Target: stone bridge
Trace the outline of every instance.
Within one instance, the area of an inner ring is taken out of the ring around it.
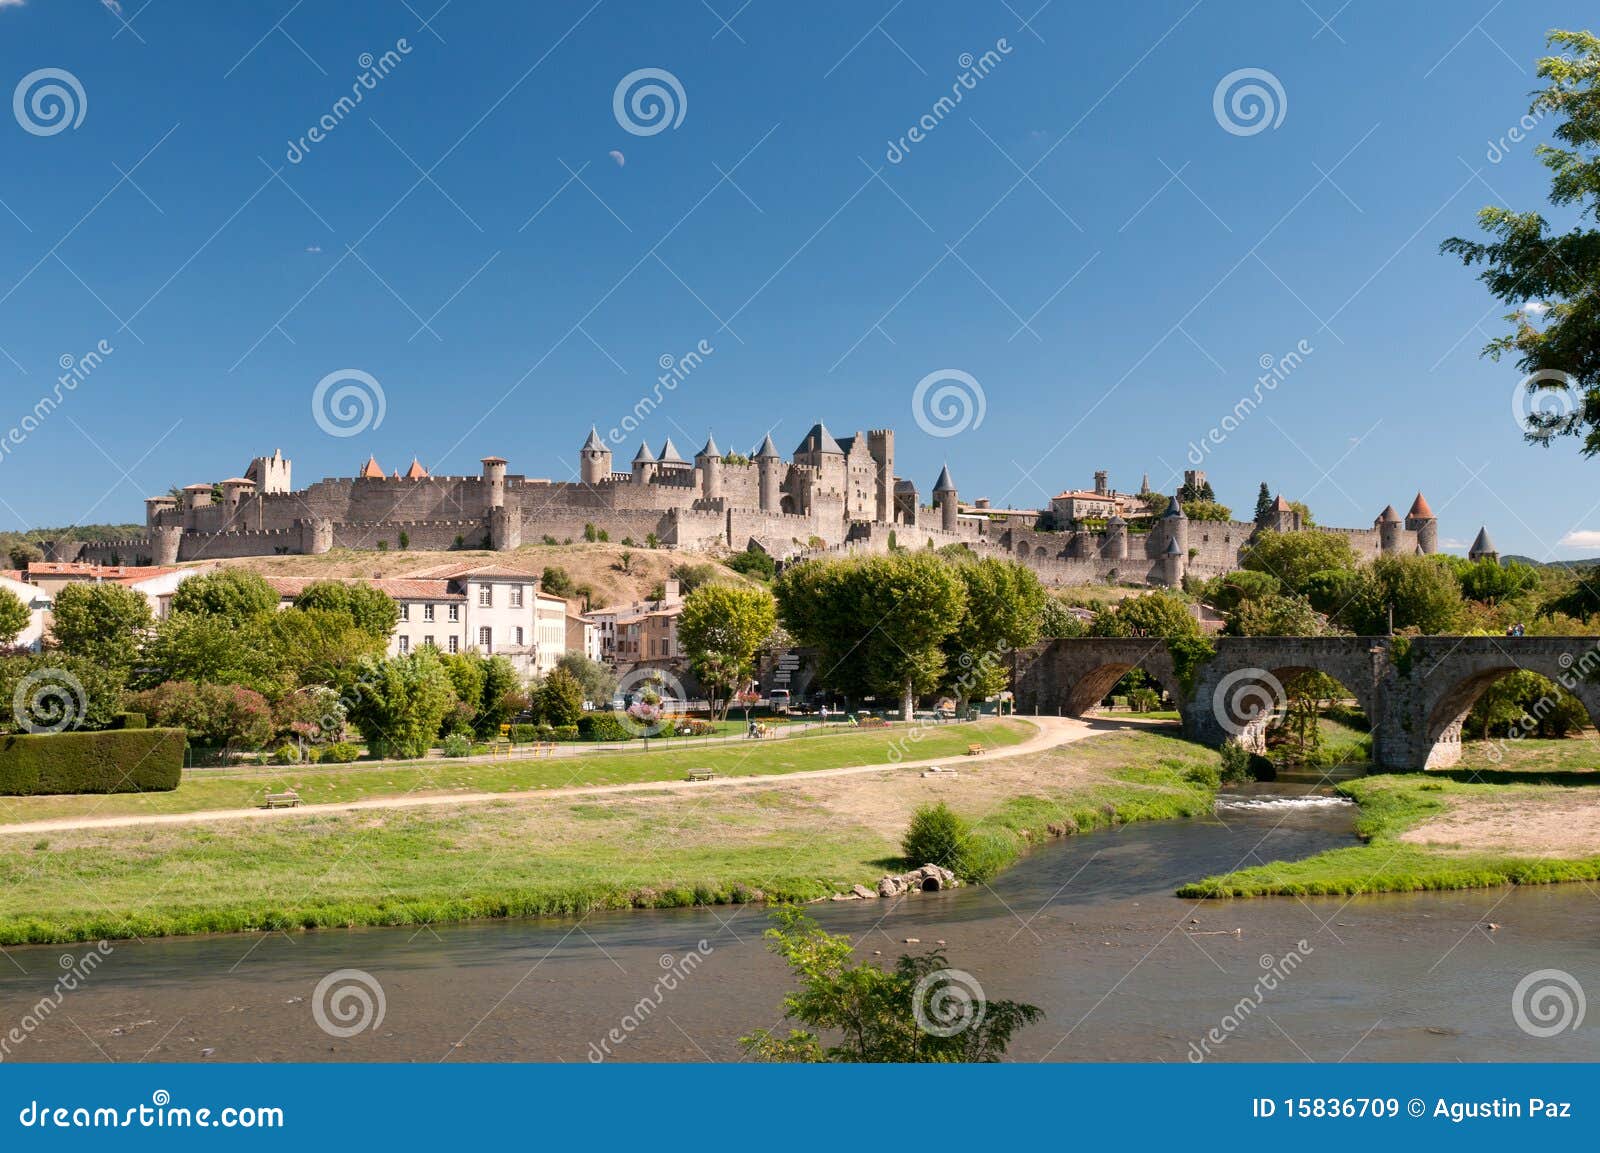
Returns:
[[[1394,770],[1446,767],[1459,761],[1462,723],[1476,700],[1495,680],[1522,669],[1542,674],[1579,699],[1600,728],[1600,641],[1593,637],[1439,637],[1214,637],[1215,655],[1183,669],[1164,639],[1080,638],[1055,640],[1013,654],[1013,681],[1019,711],[1077,716],[1093,710],[1128,670],[1142,668],[1179,703],[1186,736],[1214,745],[1234,736],[1253,750],[1263,749],[1265,726],[1284,699],[1282,684],[1294,674],[1315,670],[1337,679],[1360,704],[1371,722],[1374,764]]]

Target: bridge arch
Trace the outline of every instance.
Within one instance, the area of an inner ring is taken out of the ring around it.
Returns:
[[[1590,666],[1600,667],[1600,651],[1592,648],[1586,653],[1556,652],[1548,644],[1527,644],[1537,638],[1509,638],[1487,651],[1472,652],[1459,662],[1441,660],[1423,669],[1423,768],[1447,768],[1460,762],[1463,724],[1475,703],[1491,685],[1518,671],[1536,672],[1582,702],[1591,723],[1600,729],[1600,684]]]

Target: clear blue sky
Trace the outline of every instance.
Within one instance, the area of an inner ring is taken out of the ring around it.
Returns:
[[[1357,525],[1425,490],[1453,543],[1487,524],[1501,550],[1550,557],[1591,555],[1600,525],[1594,469],[1568,444],[1546,452],[1522,444],[1513,414],[1515,368],[1478,359],[1501,314],[1470,274],[1436,249],[1490,201],[1542,207],[1547,183],[1527,140],[1487,155],[1525,111],[1546,29],[1583,26],[1595,10],[1579,3],[1194,2],[1089,5],[1021,0],[932,3],[488,3],[417,0],[349,4],[70,0],[0,0],[0,96],[39,68],[65,69],[83,89],[82,121],[41,136],[0,115],[0,426],[14,427],[54,385],[59,361],[107,341],[114,351],[0,462],[0,526],[141,519],[143,498],[179,484],[238,475],[252,456],[282,447],[300,483],[351,472],[372,452],[390,470],[417,456],[434,472],[477,472],[479,456],[502,454],[523,474],[569,479],[588,426],[614,427],[654,385],[659,361],[706,342],[715,351],[645,420],[643,435],[691,454],[711,428],[723,448],[749,449],[769,427],[786,453],[817,418],[837,432],[896,427],[900,471],[927,492],[946,459],[963,495],[1028,507],[1107,468],[1117,487],[1174,486],[1191,450],[1254,386],[1262,357],[1312,351],[1204,461],[1219,497],[1247,517],[1259,481],[1309,503],[1323,524]],[[372,374],[385,394],[383,423],[352,437],[329,436],[312,417],[316,382],[347,367]],[[911,408],[918,381],[947,368],[971,374],[986,400],[982,423],[946,438],[920,430]],[[623,130],[612,103],[620,79],[645,67],[669,71],[683,89],[682,121],[647,136]],[[1213,109],[1219,80],[1246,67],[1270,72],[1283,90],[1282,121],[1250,135],[1225,131]],[[296,164],[286,156],[378,56],[404,38],[410,51]],[[1004,38],[1007,49],[946,116],[932,113],[964,67]],[[885,154],[926,113],[937,125],[892,164]]]

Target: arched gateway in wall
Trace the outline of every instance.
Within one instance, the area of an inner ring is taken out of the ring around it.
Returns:
[[[1388,637],[1260,638],[1217,637],[1214,655],[1181,668],[1165,639],[1075,638],[1054,640],[1014,654],[1014,684],[1019,711],[1076,716],[1092,711],[1127,670],[1141,667],[1179,703],[1187,736],[1216,745],[1233,736],[1250,745],[1258,743],[1267,715],[1253,711],[1281,691],[1281,684],[1297,672],[1314,671],[1329,675],[1350,690],[1372,723],[1374,763],[1393,769],[1445,768],[1459,760],[1461,725],[1476,699],[1496,680],[1523,669],[1543,675],[1582,701],[1595,725],[1600,726],[1600,642],[1591,637],[1427,637],[1408,640]]]

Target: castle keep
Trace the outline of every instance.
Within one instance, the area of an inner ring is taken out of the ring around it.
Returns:
[[[291,463],[278,451],[252,461],[242,476],[187,486],[181,495],[147,498],[144,536],[123,542],[54,542],[51,559],[156,565],[203,559],[356,549],[515,549],[525,542],[582,540],[590,526],[610,537],[682,549],[761,549],[779,558],[964,543],[983,555],[1005,556],[1028,564],[1050,585],[1103,581],[1178,586],[1186,575],[1209,577],[1238,568],[1240,549],[1259,528],[1344,535],[1361,558],[1437,551],[1437,520],[1420,492],[1403,519],[1391,505],[1366,529],[1305,528],[1295,510],[1280,497],[1265,523],[1190,521],[1175,499],[1160,518],[1123,518],[1143,508],[1143,500],[1110,491],[1101,472],[1094,493],[1072,493],[1075,502],[1031,513],[962,504],[948,466],[931,488],[932,508],[922,506],[916,484],[894,474],[894,432],[883,428],[836,439],[821,422],[810,429],[786,461],[768,436],[748,455],[723,452],[712,438],[688,461],[669,437],[656,452],[641,442],[626,470],[617,470],[611,449],[593,429],[578,451],[578,481],[559,482],[511,473],[505,457],[485,456],[479,476],[433,476],[417,462],[387,475],[372,457],[351,477],[325,478],[299,490],[291,482]],[[1100,493],[1111,512],[1102,520],[1077,508]]]

